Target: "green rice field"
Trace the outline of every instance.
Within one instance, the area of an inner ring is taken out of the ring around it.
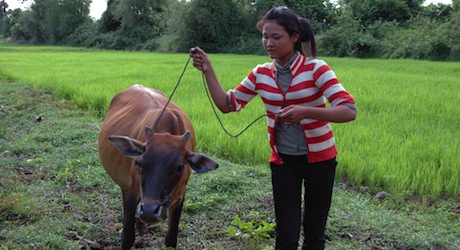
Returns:
[[[339,150],[337,178],[353,185],[368,187],[371,192],[385,191],[396,197],[418,196],[426,200],[434,200],[446,197],[458,197],[460,190],[460,62],[438,62],[407,60],[392,60],[337,58],[321,58],[330,65],[344,86],[357,99],[358,115],[355,121],[343,124],[332,124]],[[189,58],[188,54],[168,54],[162,53],[106,51],[64,47],[42,47],[0,46],[0,81],[29,83],[36,87],[51,90],[62,98],[68,99],[87,110],[103,116],[114,94],[134,84],[140,84],[163,91],[166,96],[170,96]],[[213,112],[204,87],[201,74],[189,64],[172,99],[188,113],[195,127],[199,151],[233,162],[266,168],[269,154],[265,117],[258,121],[238,138],[229,137],[223,130]],[[265,62],[270,59],[264,56],[211,54],[210,58],[225,90],[235,87],[256,64]],[[218,114],[226,130],[236,135],[264,112],[261,101],[257,98],[240,113]]]

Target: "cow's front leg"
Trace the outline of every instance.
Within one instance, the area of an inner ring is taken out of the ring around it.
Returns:
[[[146,224],[142,222],[139,218],[135,218],[136,222],[135,223],[135,227],[139,236],[144,236],[148,231]]]
[[[122,250],[128,250],[134,245],[135,237],[135,213],[138,201],[137,197],[132,195],[128,192],[123,191],[124,216],[123,222],[122,243]]]
[[[184,200],[180,200],[168,209],[168,229],[166,237],[166,247],[172,247],[176,248],[177,242],[178,231],[179,223],[183,205]]]

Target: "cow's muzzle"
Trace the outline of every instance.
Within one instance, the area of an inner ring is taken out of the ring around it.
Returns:
[[[140,201],[137,207],[136,211],[136,215],[139,219],[145,223],[150,224],[155,223],[161,220],[163,220],[167,218],[167,206],[169,205],[170,201],[170,200],[169,196],[163,198],[161,202],[153,200],[145,199]]]

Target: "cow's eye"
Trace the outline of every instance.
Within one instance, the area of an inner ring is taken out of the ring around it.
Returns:
[[[178,166],[177,166],[176,170],[179,174],[180,173],[183,171],[184,167],[184,165],[180,165]]]
[[[139,176],[140,175],[142,175],[143,169],[142,164],[141,166],[141,162],[136,160],[135,163],[136,167],[137,166]]]

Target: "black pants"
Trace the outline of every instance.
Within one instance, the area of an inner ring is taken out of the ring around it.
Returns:
[[[303,221],[304,237],[303,250],[324,249],[325,241],[324,233],[328,214],[331,203],[332,192],[335,176],[335,171],[337,163],[335,158],[327,161],[315,163],[308,163],[306,156],[294,156],[280,155],[284,162],[284,165],[270,164],[272,175],[272,183],[275,207],[276,225],[276,249],[297,249],[298,245],[301,225],[301,208],[302,182],[305,188]]]

